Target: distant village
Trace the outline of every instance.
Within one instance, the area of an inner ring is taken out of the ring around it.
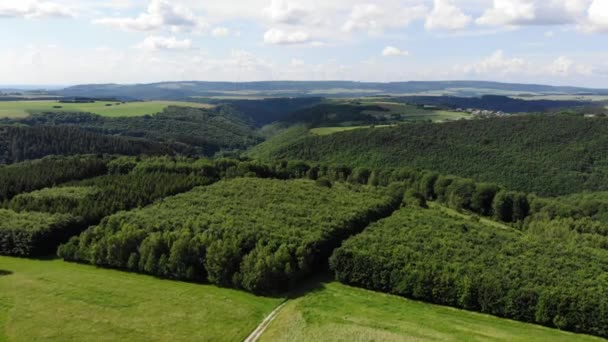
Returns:
[[[461,108],[458,108],[453,111],[460,112],[461,112],[470,114],[475,117],[480,118],[498,117],[502,117],[510,115],[510,113],[508,113],[501,111],[484,110],[478,109],[469,108],[465,109]]]

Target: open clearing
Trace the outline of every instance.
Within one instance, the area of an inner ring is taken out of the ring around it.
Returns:
[[[320,127],[311,129],[310,132],[311,133],[315,135],[328,135],[339,132],[354,130],[358,129],[381,128],[391,127],[394,125],[376,125],[374,126],[358,126],[336,127]]]
[[[602,339],[584,335],[579,335],[543,327],[445,307],[413,301],[398,297],[346,286],[335,282],[321,284],[319,288],[304,296],[288,302],[280,311],[261,337],[260,341],[410,341],[432,340],[455,341],[578,341],[601,341]]]
[[[87,339],[98,341],[191,341],[212,340],[242,341],[283,300],[255,296],[244,292],[204,285],[157,279],[152,277],[76,264],[56,260],[48,261],[20,259],[0,256],[0,341],[62,341]]]
[[[105,102],[101,101],[92,103],[60,103],[56,101],[0,101],[0,118],[11,118],[26,117],[30,114],[44,112],[87,112],[109,117],[141,116],[149,114],[155,114],[161,112],[167,107],[172,105],[202,108],[209,108],[214,106],[206,104],[187,102],[161,101],[137,102],[119,103],[121,102]]]

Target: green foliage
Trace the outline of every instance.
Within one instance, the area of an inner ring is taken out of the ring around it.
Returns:
[[[509,229],[499,229],[468,219],[447,215],[436,209],[423,210],[404,207],[390,217],[372,225],[361,234],[346,241],[331,257],[330,264],[339,281],[370,289],[392,293],[416,299],[488,313],[493,315],[607,337],[608,331],[608,250],[595,247],[582,239],[565,239],[557,235],[533,233],[525,234]]]
[[[34,126],[0,125],[0,164],[11,163],[53,155],[99,154],[98,153],[129,155],[164,155],[173,153],[173,149],[164,144],[136,138],[107,135],[92,132],[73,126]]]
[[[27,192],[60,183],[72,180],[77,180],[100,175],[106,173],[107,169],[106,164],[108,161],[106,158],[94,156],[76,156],[72,157],[46,157],[39,160],[26,162],[5,166],[0,165],[0,202],[7,200],[20,193]]]
[[[134,173],[123,175],[108,175],[65,184],[61,186],[18,195],[13,198],[7,205],[10,209],[21,212],[30,211],[71,214],[82,219],[81,230],[85,229],[88,225],[97,223],[104,217],[118,211],[144,206],[158,199],[189,190],[196,186],[208,184],[215,180],[191,174],[182,175],[178,174],[153,172],[155,173]]]
[[[317,186],[314,182],[302,180],[288,181],[242,178],[218,183],[169,198],[146,208],[116,214],[103,220],[100,225],[92,227],[60,248],[58,253],[65,259],[153,274],[157,276],[200,281],[206,280],[219,285],[240,287],[253,292],[269,292],[286,290],[290,284],[315,270],[345,238],[360,231],[371,221],[389,215],[401,199],[384,194],[381,190],[354,187],[337,183],[331,189]]]
[[[230,107],[224,106],[211,109],[169,106],[158,114],[135,117],[118,117],[112,118],[86,113],[45,113],[18,120],[4,120],[8,123],[30,125],[32,129],[50,125],[57,126],[74,125],[87,130],[99,133],[104,137],[118,135],[144,139],[149,143],[153,141],[172,147],[163,154],[175,151],[186,154],[197,154],[212,155],[222,149],[243,149],[261,141],[250,124]],[[88,142],[89,145],[95,146],[96,142]],[[120,153],[132,155],[134,153]]]
[[[52,249],[78,232],[77,222],[73,216],[62,214],[30,213],[17,213],[10,210],[0,209],[0,255],[26,256],[31,257],[43,256],[54,251]]]
[[[498,184],[511,190],[522,191],[548,196],[576,193],[586,190],[599,191],[608,189],[608,154],[605,147],[608,143],[608,120],[601,118],[590,118],[542,115],[529,115],[493,119],[461,121],[439,124],[410,124],[380,129],[357,130],[324,136],[313,136],[299,129],[289,130],[289,136],[277,135],[251,150],[250,156],[264,160],[289,159],[305,160],[313,162],[350,165],[354,167],[384,168],[391,167],[408,167],[432,170],[441,174],[450,174]]]

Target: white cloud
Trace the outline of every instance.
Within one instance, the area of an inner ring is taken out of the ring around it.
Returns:
[[[515,26],[532,25],[568,25],[578,23],[584,16],[584,14],[589,5],[590,0],[493,0],[493,6],[485,11],[482,16],[477,19],[476,23],[480,25],[498,26],[507,25]]]
[[[225,27],[217,27],[213,29],[211,33],[213,37],[219,38],[222,37],[226,37],[230,35],[231,33],[230,29],[229,29]]]
[[[409,54],[409,52],[398,48],[393,46],[388,46],[384,48],[382,52],[382,56],[388,57],[395,56],[408,56]]]
[[[264,42],[269,44],[284,45],[297,44],[301,44],[310,42],[310,38],[309,34],[303,31],[286,31],[279,29],[274,28],[265,32],[264,37]]]
[[[469,25],[472,20],[471,16],[466,15],[461,9],[455,6],[452,0],[434,0],[434,6],[432,11],[426,19],[425,27],[428,29],[438,29],[455,30],[462,29]]]
[[[592,74],[593,68],[586,65],[576,63],[569,58],[564,56],[560,56],[547,67],[546,70],[549,74],[565,77],[575,74],[579,75],[588,76]]]
[[[149,36],[141,43],[136,46],[137,48],[154,51],[161,50],[179,50],[188,49],[192,48],[192,41],[189,39],[180,40],[174,37],[153,36]]]
[[[300,7],[294,2],[285,0],[272,0],[271,4],[262,11],[270,18],[272,22],[276,23],[291,24],[297,24],[303,21],[303,20],[308,14],[308,12]]]
[[[493,0],[493,7],[485,11],[484,13],[476,22],[481,25],[491,25],[495,26],[504,25],[511,25],[533,20],[536,16],[535,12],[536,8],[533,2],[525,0]]]
[[[588,10],[588,20],[583,26],[583,30],[590,32],[608,32],[608,0],[594,0],[590,6]]]
[[[50,1],[28,0],[2,0],[0,3],[0,18],[24,18],[28,19],[45,18],[66,18],[75,16],[74,10],[71,8],[65,5]]]
[[[466,74],[495,74],[493,75],[516,73],[525,71],[528,65],[528,63],[522,58],[507,58],[502,50],[497,50],[490,56],[475,63],[463,66],[457,66],[456,70],[460,71]]]
[[[428,13],[428,8],[419,4],[406,6],[402,4],[397,4],[388,3],[383,6],[373,3],[355,5],[351,11],[349,17],[342,27],[342,30],[346,32],[365,31],[371,34],[379,34],[390,28],[399,28],[406,27],[414,20],[423,18]]]
[[[151,0],[147,8],[146,12],[140,14],[136,17],[112,17],[97,19],[92,22],[130,31],[149,31],[168,28],[174,31],[193,31],[200,30],[206,27],[207,23],[202,19],[194,15],[192,11],[185,7],[167,0]]]

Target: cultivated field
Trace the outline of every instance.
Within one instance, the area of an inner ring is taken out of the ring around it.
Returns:
[[[0,341],[76,341],[81,340],[116,341],[241,341],[283,300],[254,296],[243,292],[204,285],[165,280],[140,275],[57,261],[27,260],[0,256]]]
[[[139,116],[159,113],[169,105],[184,106],[202,108],[208,108],[212,105],[187,102],[159,101],[122,103],[118,102],[71,103],[60,103],[56,101],[0,101],[0,118],[6,117],[11,118],[25,117],[32,113],[49,112],[87,112],[110,117]]]

